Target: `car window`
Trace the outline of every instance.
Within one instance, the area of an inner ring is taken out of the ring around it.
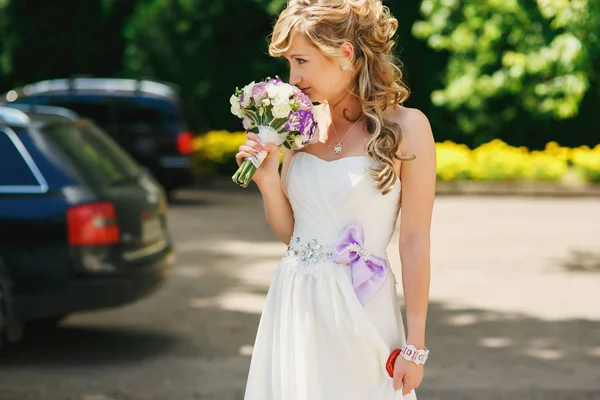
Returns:
[[[80,99],[68,97],[64,99],[61,95],[56,97],[51,97],[47,100],[49,105],[63,107],[71,110],[83,117],[91,119],[104,129],[110,132],[116,131],[117,125],[114,115],[113,107],[109,98],[107,98],[100,100],[96,99],[87,101],[85,97]]]
[[[137,163],[117,144],[103,131],[93,124],[86,121],[53,125],[44,128],[43,131],[48,138],[74,165],[81,172],[83,176],[99,184],[110,185],[130,181],[137,178],[141,172]]]
[[[12,187],[19,186],[19,187],[32,186],[36,187],[40,185],[30,167],[17,147],[17,145],[22,145],[16,136],[11,138],[7,132],[0,131],[0,189],[5,192],[8,187]]]
[[[159,134],[173,136],[186,129],[181,112],[177,103],[172,101],[159,98],[145,97],[128,97],[93,95],[54,95],[50,96],[34,96],[19,100],[26,103],[36,103],[62,107],[70,109],[82,116],[91,119],[114,137],[121,134],[132,135],[155,132]]]
[[[134,125],[140,123],[147,123],[156,126],[160,126],[164,124],[163,112],[157,108],[143,105],[132,102],[119,101],[116,105],[116,112],[119,123],[123,125]]]
[[[156,132],[160,134],[177,135],[182,129],[182,119],[175,103],[161,99],[147,98],[115,98],[115,114],[121,134],[130,134]]]

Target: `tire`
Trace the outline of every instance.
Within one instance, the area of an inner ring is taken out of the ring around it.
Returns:
[[[0,257],[0,348],[7,343],[13,343],[18,341],[22,338],[23,332],[23,323],[14,319],[13,314],[10,279],[2,259]]]
[[[0,283],[0,349],[4,348],[4,344],[6,336],[6,328],[5,307],[5,300],[4,302],[5,296],[4,291],[2,286]]]
[[[41,318],[37,318],[26,322],[26,329],[32,333],[45,333],[53,330],[57,328],[57,327],[64,318],[66,318],[67,314],[62,314],[64,315],[53,316]]]

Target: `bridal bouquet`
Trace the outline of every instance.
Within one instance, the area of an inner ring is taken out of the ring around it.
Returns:
[[[258,83],[252,82],[241,89],[237,89],[230,99],[232,113],[241,119],[245,130],[257,133],[263,143],[274,143],[283,152],[290,150],[298,150],[310,143],[317,137],[317,126],[313,113],[313,105],[309,98],[299,89],[292,85],[285,83],[280,78],[269,78]],[[232,177],[233,181],[244,188],[248,186],[253,175],[268,154],[265,150],[256,155],[246,158]]]

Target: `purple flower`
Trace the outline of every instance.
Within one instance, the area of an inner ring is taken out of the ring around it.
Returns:
[[[268,82],[261,82],[253,86],[252,93],[253,98],[256,106],[259,107],[261,104],[262,99],[266,96],[267,92],[267,88]]]
[[[277,85],[278,84],[284,82],[279,78],[268,78],[266,82],[267,84],[269,83]]]
[[[295,131],[299,131],[299,123],[300,119],[299,112],[295,112],[290,115],[290,116],[288,120],[285,125],[286,130],[291,132]]]
[[[289,131],[298,131],[303,138],[303,144],[304,142],[308,143],[315,133],[316,125],[312,112],[305,110],[299,110],[291,115],[286,124],[285,129]]]
[[[300,110],[310,110],[314,107],[310,99],[307,95],[300,91],[295,91],[294,97],[299,101],[299,104]]]

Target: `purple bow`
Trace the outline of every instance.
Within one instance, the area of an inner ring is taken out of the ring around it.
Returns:
[[[350,264],[351,274],[355,292],[361,304],[364,306],[375,293],[380,289],[384,282],[387,274],[388,265],[386,260],[380,257],[370,254],[364,250],[364,234],[363,229],[360,223],[356,222],[346,227],[339,241],[335,244],[332,258],[334,262],[342,264]]]

